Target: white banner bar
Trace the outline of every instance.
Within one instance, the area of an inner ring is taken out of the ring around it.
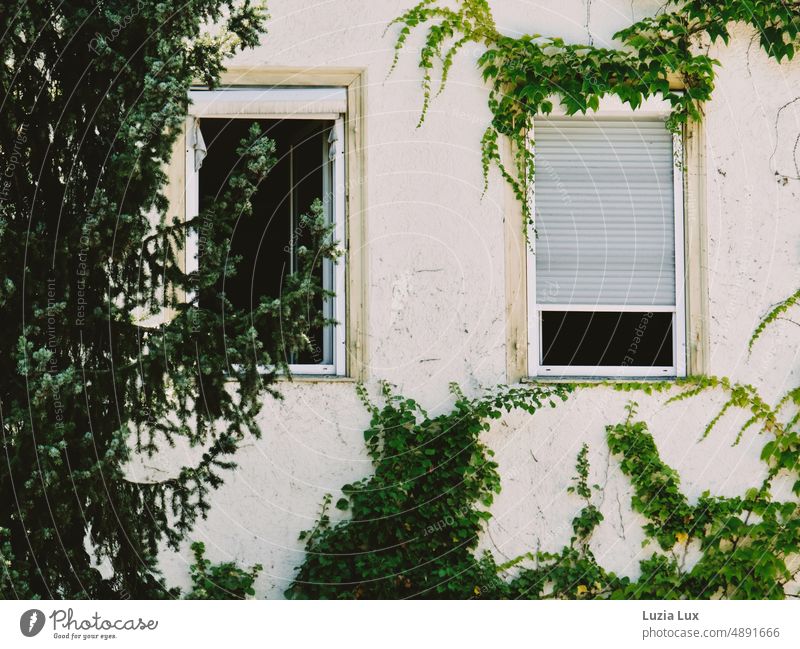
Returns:
[[[96,643],[119,648],[166,647],[223,647],[234,649],[249,647],[338,648],[379,647],[383,649],[418,647],[616,647],[743,647],[776,648],[800,646],[800,604],[796,600],[780,602],[629,602],[503,601],[499,602],[388,602],[184,601],[160,602],[146,601],[0,602],[0,647],[92,646]]]

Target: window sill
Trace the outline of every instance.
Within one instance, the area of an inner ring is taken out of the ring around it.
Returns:
[[[344,376],[331,373],[293,373],[287,374],[280,372],[273,375],[274,381],[283,383],[287,382],[310,383],[342,383],[353,384],[359,382],[355,378],[348,376]],[[262,367],[258,370],[261,375],[270,373],[269,369]],[[238,369],[239,366],[233,366]],[[232,381],[232,379],[227,380]]]
[[[290,376],[284,374],[276,376],[276,381],[280,382],[309,383],[338,383],[353,384],[357,382],[355,378],[346,376],[317,374],[294,374]]]
[[[622,385],[632,383],[669,383],[679,381],[681,377],[673,376],[659,377],[661,376],[648,376],[610,377],[564,376],[527,376],[521,378],[520,383],[525,384],[561,384]]]

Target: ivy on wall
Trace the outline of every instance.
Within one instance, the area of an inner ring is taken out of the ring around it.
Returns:
[[[668,383],[613,383],[614,389],[647,394],[678,390],[666,403],[689,399],[709,390],[723,391],[727,400],[699,435],[704,440],[728,411],[739,408],[751,413],[733,442],[754,429],[767,438],[760,455],[765,468],[757,483],[737,497],[714,496],[706,491],[693,505],[682,492],[678,473],[663,461],[645,422],[636,421],[636,405],[631,401],[624,421],[606,427],[607,447],[632,486],[631,507],[645,519],[644,532],[653,553],[641,561],[639,578],[621,577],[601,566],[591,550],[591,536],[604,519],[596,502],[597,485],[589,485],[588,447],[584,444],[577,455],[575,480],[569,490],[581,503],[569,544],[560,550],[531,552],[499,565],[489,552],[476,556],[480,536],[491,517],[489,509],[501,485],[497,462],[480,438],[505,413],[521,409],[533,416],[541,407],[555,407],[576,390],[597,388],[597,384],[548,384],[500,388],[481,398],[469,399],[454,385],[455,404],[452,411],[432,418],[415,402],[383,386],[383,406],[374,405],[361,385],[358,392],[373,418],[363,437],[374,466],[374,475],[344,487],[335,507],[350,515],[336,524],[330,517],[331,497],[325,497],[317,524],[301,534],[307,554],[286,594],[288,598],[391,599],[418,598],[575,598],[579,599],[776,598],[800,595],[790,587],[800,571],[800,432],[800,388],[789,391],[772,407],[751,386],[716,377],[692,377]],[[778,61],[793,58],[798,32],[798,3],[756,2],[681,2],[675,11],[644,20],[617,34],[624,48],[612,51],[533,35],[514,39],[498,34],[486,0],[463,0],[452,10],[433,0],[424,0],[394,22],[401,26],[396,47],[397,56],[415,27],[430,25],[419,64],[424,70],[422,122],[433,95],[434,61],[441,61],[439,92],[443,90],[457,51],[471,41],[487,46],[478,63],[491,86],[489,104],[494,117],[482,140],[484,173],[496,163],[525,207],[526,181],[534,171],[525,136],[535,115],[550,113],[555,97],[570,114],[596,109],[602,96],[615,95],[635,109],[646,97],[661,96],[673,105],[670,129],[702,116],[702,103],[712,95],[715,63],[697,45],[729,36],[729,23],[739,21],[758,27],[763,50]],[[774,308],[754,332],[751,347],[773,321],[797,302],[797,294]],[[504,168],[497,143],[505,135],[516,145],[515,169]],[[791,493],[780,500],[774,494],[776,482],[789,480]],[[674,93],[668,80],[678,74],[686,91]],[[686,560],[690,547],[699,550],[700,559],[687,569]]]
[[[613,36],[622,45],[618,50],[581,44],[566,44],[563,39],[529,34],[514,39],[497,31],[488,0],[458,0],[453,8],[440,0],[423,0],[391,23],[400,27],[395,46],[395,65],[414,28],[428,27],[419,60],[423,92],[421,125],[434,94],[434,76],[438,65],[440,72],[437,94],[443,91],[457,52],[471,42],[486,48],[477,63],[490,88],[488,102],[493,118],[482,139],[482,160],[485,179],[493,163],[513,187],[528,222],[533,221],[528,207],[526,183],[534,174],[534,159],[526,138],[535,116],[549,114],[558,100],[569,115],[598,109],[600,99],[611,94],[635,109],[648,97],[660,97],[669,102],[673,112],[667,126],[676,131],[690,119],[702,119],[702,103],[712,96],[717,61],[709,57],[702,45],[718,40],[728,43],[731,23],[745,23],[757,29],[762,49],[778,62],[793,59],[800,31],[800,3],[795,1],[715,0],[683,0],[666,4],[671,10],[639,21]],[[514,168],[508,169],[501,158],[499,143],[501,136],[508,137],[514,146]],[[683,89],[680,93],[670,87],[671,76],[682,80]]]
[[[212,311],[183,303],[177,292],[198,292],[206,303],[226,300],[214,289],[225,265],[226,244],[206,246],[202,273],[187,276],[174,252],[187,233],[211,221],[224,241],[240,215],[250,214],[250,196],[274,164],[274,146],[256,131],[242,144],[243,172],[233,177],[217,206],[188,225],[169,225],[162,170],[185,116],[187,90],[197,76],[214,85],[227,55],[258,42],[266,17],[261,3],[197,0],[175,15],[164,3],[146,2],[135,16],[126,2],[108,0],[97,10],[46,0],[0,9],[15,28],[3,42],[2,76],[11,101],[0,134],[0,152],[12,160],[13,183],[0,200],[0,236],[6,253],[0,304],[20,317],[7,319],[5,337],[17,346],[3,361],[0,494],[0,597],[154,597],[167,595],[157,571],[157,550],[164,542],[176,546],[209,507],[208,498],[247,432],[258,433],[254,418],[275,377],[259,375],[259,366],[282,365],[286,349],[306,346],[304,305],[322,290],[299,276],[279,304],[261,303],[253,313],[226,312],[224,341],[221,320]],[[725,391],[727,402],[703,435],[732,407],[752,413],[739,435],[757,429],[768,438],[762,451],[766,477],[738,498],[703,496],[693,505],[682,495],[678,475],[662,461],[645,424],[630,417],[607,430],[608,445],[633,487],[632,507],[645,517],[654,552],[635,581],[606,572],[591,553],[591,536],[602,519],[589,481],[588,448],[579,451],[572,494],[581,502],[570,543],[560,551],[531,553],[499,566],[489,554],[474,556],[501,478],[480,434],[505,412],[520,408],[531,414],[564,400],[578,385],[503,388],[483,398],[467,399],[454,385],[454,411],[432,418],[415,402],[385,389],[381,408],[362,395],[373,419],[364,437],[375,466],[374,476],[345,487],[336,507],[350,512],[350,519],[333,525],[326,500],[317,526],[303,535],[308,554],[286,596],[355,598],[374,597],[782,597],[796,572],[790,560],[800,552],[797,502],[773,496],[775,481],[790,479],[794,496],[800,495],[799,387],[770,407],[752,387],[709,376],[678,382],[680,400],[710,389]],[[497,31],[487,0],[460,0],[452,10],[436,0],[424,0],[397,19],[397,56],[416,27],[428,26],[421,57],[424,117],[434,93],[443,91],[457,52],[471,41],[486,47],[478,63],[490,87],[488,102],[494,119],[481,140],[484,173],[497,164],[527,211],[526,182],[535,171],[525,136],[535,115],[550,113],[555,98],[571,113],[593,110],[604,95],[615,95],[635,109],[646,97],[661,96],[672,104],[671,129],[702,116],[702,104],[713,92],[715,63],[700,46],[716,39],[728,40],[731,21],[756,27],[763,50],[778,62],[794,57],[800,3],[747,0],[683,1],[618,33],[621,50],[567,44],[558,38],[504,36]],[[131,483],[124,473],[132,439],[138,451],[153,453],[179,436],[209,447],[201,462],[158,484]],[[251,596],[260,565],[245,571],[230,563],[211,565],[196,545],[191,598]],[[254,350],[252,318],[266,324],[283,321],[282,337]],[[130,314],[155,307],[175,310],[175,319],[161,327],[145,327]],[[323,243],[316,260],[333,253],[319,208],[306,221]],[[799,300],[796,293],[766,316],[750,342]],[[505,168],[498,150],[501,136],[515,143],[514,167]],[[680,552],[694,542],[703,556],[689,571],[683,567]],[[204,36],[200,25],[228,17],[223,37]],[[100,559],[110,559],[115,575],[104,580],[93,566]],[[618,388],[650,392],[671,387],[628,383]],[[157,237],[151,236],[150,208],[162,218]],[[165,283],[177,288],[159,305],[155,297]],[[685,92],[670,90],[670,76],[680,76]],[[95,556],[84,549],[89,532]],[[193,406],[201,393],[205,409]]]
[[[763,479],[738,497],[720,497],[705,493],[692,505],[681,491],[679,475],[662,460],[646,424],[635,420],[635,404],[630,403],[625,421],[606,427],[607,446],[632,486],[631,507],[647,520],[643,530],[654,551],[640,563],[640,576],[634,580],[607,571],[597,561],[590,547],[591,535],[604,518],[594,502],[595,486],[589,486],[588,448],[585,444],[578,454],[574,484],[568,490],[584,503],[572,523],[573,535],[569,545],[558,551],[528,553],[498,566],[490,552],[475,556],[479,538],[491,516],[488,510],[500,488],[498,468],[479,436],[506,412],[521,409],[532,415],[544,406],[554,407],[576,390],[593,388],[562,384],[500,389],[482,398],[468,399],[454,386],[456,402],[452,412],[430,418],[416,402],[384,389],[384,407],[373,406],[360,388],[373,417],[364,437],[376,469],[371,477],[341,488],[345,495],[335,506],[351,513],[350,518],[333,525],[328,512],[332,498],[326,497],[317,526],[301,535],[307,555],[286,595],[291,598],[387,599],[406,598],[572,598],[641,599],[732,598],[761,599],[800,595],[786,590],[800,570],[800,507],[795,497],[800,497],[800,435],[795,426],[798,415],[780,417],[784,399],[772,409],[750,390],[724,380],[688,379],[676,387],[684,389],[670,400],[686,399],[708,389],[722,389],[741,407],[751,411],[768,438],[760,454],[765,467]],[[779,501],[772,493],[776,479],[792,481],[791,497]],[[687,549],[694,544],[702,556],[689,570],[685,567]],[[641,386],[631,382],[620,389],[638,390]],[[658,384],[657,390],[673,389],[676,384]]]
[[[456,401],[452,412],[432,418],[414,401],[392,393],[388,385],[383,386],[384,405],[380,408],[370,402],[363,388],[359,392],[372,415],[370,427],[363,434],[376,471],[368,478],[341,488],[345,495],[335,506],[351,513],[351,519],[333,526],[327,513],[330,500],[324,501],[322,514],[315,528],[303,534],[307,556],[286,596],[292,598],[457,598],[473,595],[476,587],[494,577],[494,566],[489,556],[477,561],[473,555],[483,523],[491,517],[488,511],[501,484],[492,452],[480,440],[480,436],[503,411],[519,408],[532,413],[544,406],[554,406],[568,395],[569,387],[507,388],[481,399],[468,399],[453,385]]]
[[[520,406],[533,415],[545,402],[552,406],[583,385],[533,385],[528,388],[507,388],[480,399],[468,400],[454,387],[458,399],[452,412],[431,419],[415,402],[384,390],[385,405],[379,409],[364,398],[374,417],[365,437],[375,466],[374,476],[342,489],[346,495],[336,506],[351,510],[352,517],[333,526],[327,513],[328,498],[316,528],[302,535],[308,552],[287,597],[383,598],[434,597],[469,598],[777,598],[800,595],[786,590],[800,572],[800,432],[800,388],[789,391],[771,408],[753,386],[715,377],[693,377],[672,383],[613,383],[615,389],[648,393],[679,390],[668,402],[692,398],[707,390],[722,390],[727,400],[701,433],[703,440],[728,411],[737,407],[751,413],[733,443],[754,427],[769,439],[762,448],[763,478],[739,497],[727,498],[705,493],[692,505],[681,491],[679,475],[663,461],[645,423],[635,420],[635,403],[630,403],[625,421],[605,429],[609,449],[632,484],[631,507],[646,519],[644,531],[655,551],[640,563],[641,575],[634,581],[600,567],[590,548],[591,534],[604,518],[593,501],[594,488],[589,485],[588,447],[582,446],[571,491],[584,504],[572,523],[573,539],[561,551],[529,553],[498,566],[491,554],[473,555],[489,515],[487,508],[501,485],[491,453],[479,440],[490,421]],[[612,94],[635,109],[648,97],[660,96],[673,106],[668,127],[676,131],[690,119],[702,119],[702,103],[712,96],[716,63],[701,47],[719,39],[728,42],[731,23],[742,22],[757,28],[763,50],[778,62],[793,58],[800,28],[800,3],[721,0],[668,3],[672,10],[640,21],[614,35],[623,47],[611,50],[533,35],[511,38],[498,33],[487,0],[458,0],[454,9],[436,0],[424,0],[391,23],[399,26],[394,65],[414,28],[428,25],[419,63],[423,71],[422,123],[434,94],[434,69],[441,66],[437,94],[443,91],[457,52],[469,42],[486,47],[477,64],[490,85],[488,104],[494,116],[482,139],[482,160],[485,178],[494,163],[512,186],[529,223],[527,184],[535,169],[527,138],[534,116],[552,112],[556,100],[571,114],[598,109],[600,98]],[[753,334],[751,348],[767,326],[798,301],[797,293],[770,311]],[[498,145],[502,135],[514,144],[514,169],[505,168]],[[777,481],[789,480],[791,495],[780,501],[772,494]],[[688,570],[684,560],[690,545],[699,548],[702,557]],[[682,93],[670,88],[673,75],[682,80]]]
[[[194,542],[191,546],[195,562],[190,566],[192,589],[186,594],[185,599],[217,600],[222,599],[241,599],[252,598],[255,594],[254,583],[263,568],[259,563],[247,569],[243,569],[234,562],[225,562],[214,564],[205,557],[205,545],[201,542]]]

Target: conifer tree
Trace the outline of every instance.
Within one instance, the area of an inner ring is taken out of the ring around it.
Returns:
[[[275,144],[253,127],[239,150],[242,162],[224,190],[203,214],[187,223],[172,214],[165,196],[165,169],[187,114],[189,88],[196,82],[215,88],[227,56],[258,43],[267,19],[265,6],[246,0],[185,0],[177,4],[150,0],[25,0],[0,4],[0,82],[0,310],[0,597],[158,597],[166,593],[157,569],[157,551],[165,545],[177,546],[209,508],[208,493],[221,484],[242,438],[258,432],[254,419],[288,351],[303,348],[309,326],[306,304],[320,296],[311,268],[331,251],[321,207],[306,217],[322,248],[305,254],[302,272],[287,278],[280,300],[265,300],[246,313],[233,308],[220,290],[222,275],[234,273],[239,260],[229,257],[229,241],[237,220],[252,217],[249,199],[276,160]],[[154,453],[182,437],[203,450],[198,462],[160,480],[132,476],[129,466],[138,454]],[[186,274],[182,243],[191,229],[202,233],[200,271]],[[101,561],[112,565],[112,577],[94,568]],[[254,337],[254,330],[278,332],[266,339]]]

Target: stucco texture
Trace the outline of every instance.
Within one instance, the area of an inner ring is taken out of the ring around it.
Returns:
[[[368,337],[368,388],[375,394],[378,380],[385,379],[435,413],[452,405],[447,382],[456,381],[471,395],[506,381],[504,242],[505,186],[495,170],[484,193],[478,142],[491,117],[486,105],[487,90],[474,65],[478,52],[469,46],[457,58],[447,90],[434,101],[423,128],[415,129],[421,107],[420,72],[416,62],[420,36],[413,37],[390,78],[394,30],[382,36],[389,21],[414,4],[414,0],[271,0],[269,30],[261,46],[236,58],[236,66],[359,67],[367,70],[366,152],[367,166]],[[764,55],[748,30],[738,28],[730,46],[714,45],[710,54],[721,61],[714,98],[706,107],[709,323],[709,373],[752,383],[770,400],[798,382],[798,325],[787,320],[778,321],[748,355],[747,342],[760,317],[800,285],[800,231],[796,147],[800,124],[800,61],[779,65]],[[641,520],[631,511],[629,485],[605,447],[604,426],[622,420],[626,401],[635,397],[666,462],[681,472],[685,493],[693,500],[704,490],[732,496],[757,483],[764,473],[758,455],[764,440],[751,432],[735,448],[731,445],[744,415],[731,412],[705,442],[698,439],[722,398],[713,394],[665,407],[665,398],[626,394],[598,388],[579,393],[557,409],[531,415],[511,414],[494,427],[485,439],[497,453],[504,488],[492,509],[494,517],[481,544],[503,560],[535,549],[558,550],[570,539],[570,522],[582,503],[566,492],[582,442],[591,445],[592,481],[602,485],[601,510],[605,517],[591,543],[602,565],[635,577],[639,560],[653,550],[642,549]],[[198,525],[192,538],[206,542],[209,559],[264,564],[257,595],[279,598],[304,555],[297,533],[312,526],[324,495],[371,472],[362,437],[369,418],[356,395],[353,381],[280,383],[284,401],[267,400],[262,414],[263,438],[246,445],[238,455],[239,466],[214,495],[210,517]],[[612,32],[657,9],[661,2],[563,0],[558,2],[492,1],[499,28],[510,34],[525,32],[562,36],[568,41],[610,45]],[[170,584],[188,585],[188,542],[182,553],[164,552],[161,566]]]

